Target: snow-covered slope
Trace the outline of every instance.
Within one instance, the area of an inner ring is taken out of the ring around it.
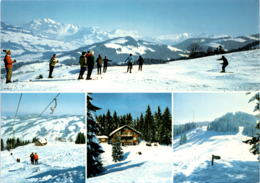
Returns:
[[[174,175],[174,182],[177,183],[221,183],[225,182],[232,183],[257,183],[259,180],[259,163],[257,160],[257,156],[255,156],[249,152],[250,146],[241,142],[248,137],[242,135],[243,128],[242,126],[237,134],[225,133],[211,131],[207,131],[206,126],[190,131],[187,135],[187,143],[180,145],[179,144],[180,137],[175,138],[173,147],[174,149],[173,157]],[[216,155],[221,156],[221,160],[214,160],[214,166],[211,166],[211,155]]]
[[[97,77],[96,72],[96,68],[92,73],[94,80],[77,80],[79,70],[79,66],[66,66],[61,58],[60,62],[54,70],[54,79],[47,79],[49,67],[47,62],[37,63],[23,66],[13,71],[13,80],[18,80],[18,82],[8,84],[2,83],[2,89],[4,90],[55,91],[88,91],[113,92],[116,87],[118,92],[123,91],[131,92],[136,91],[194,91],[241,91],[258,90],[260,85],[259,71],[260,65],[259,59],[260,55],[259,50],[251,50],[253,51],[248,51],[225,54],[226,58],[229,60],[229,64],[226,69],[227,73],[219,73],[222,67],[216,59],[220,58],[220,55],[206,57],[195,59],[177,61],[165,64],[149,65],[144,65],[141,73],[135,64],[133,67],[133,74],[126,73],[126,66],[121,66],[109,67],[107,73]],[[41,74],[42,74],[44,78],[40,80],[35,79]],[[1,76],[4,82],[4,72]]]
[[[14,154],[11,156],[9,150],[1,151],[1,173],[0,175],[1,183],[67,183],[75,182],[80,183],[85,183],[85,170],[86,154],[85,150],[86,148],[85,144],[79,145],[74,144],[76,143],[52,142],[54,143],[49,143],[45,146],[34,146],[33,144],[29,144],[25,146],[22,146],[10,151]],[[32,152],[36,152],[39,156],[39,165],[31,165],[29,156]],[[20,158],[20,163],[15,162],[17,158]]]
[[[102,144],[103,150],[106,152],[102,154],[103,165],[107,170],[100,175],[96,177],[90,178],[86,181],[89,183],[172,183],[172,164],[171,166],[172,148],[169,146],[155,146],[149,147],[145,145],[145,141],[136,146],[129,146],[123,147],[124,155],[124,160],[119,162],[112,162],[112,146],[107,144]],[[143,153],[140,155],[137,153],[139,152]]]
[[[183,41],[183,42],[173,45],[176,47],[183,50],[187,50],[189,46],[193,43],[197,43],[198,44],[206,51],[208,47],[217,48],[221,45],[225,50],[231,50],[241,48],[247,45],[256,41],[258,41],[259,43],[260,37],[259,39],[259,34],[254,34],[256,35],[244,36],[235,37],[227,36],[223,36],[209,37],[205,37],[191,38]]]
[[[41,117],[34,115],[26,115],[22,116],[17,116],[14,122],[13,117],[6,117],[2,116],[1,123],[1,132],[2,138],[6,140],[8,138],[13,137],[13,128],[15,135],[16,139],[18,137],[24,140],[31,140],[35,137],[42,137],[48,139],[48,141],[54,141],[60,138],[64,139],[68,141],[75,141],[76,137],[79,132],[85,133],[86,127],[85,123],[84,116],[42,116]]]

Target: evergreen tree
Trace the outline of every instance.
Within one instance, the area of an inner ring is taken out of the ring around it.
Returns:
[[[162,120],[162,116],[160,107],[158,106],[157,112],[155,112],[154,117],[155,132],[155,136],[153,137],[155,137],[155,141],[159,142],[162,137],[163,133],[161,130],[162,130],[162,124],[163,126]]]
[[[132,126],[133,119],[131,114],[129,112],[126,116],[126,123],[125,124],[129,126]]]
[[[172,140],[172,120],[170,111],[168,107],[167,106],[162,116],[162,124],[160,130],[160,136],[159,143],[162,144],[168,145],[171,144]]]
[[[114,130],[120,127],[119,119],[115,110],[113,114],[112,120],[114,124],[113,127],[114,125],[114,129],[112,130]]]
[[[154,124],[153,117],[151,111],[150,106],[148,105],[145,116],[144,120],[144,124],[143,135],[145,140],[151,142],[153,139],[154,133],[153,135],[154,126],[153,122]]]
[[[85,144],[85,137],[84,133],[79,132],[77,135],[75,143],[78,144]]]
[[[5,150],[4,149],[4,142],[2,138],[1,140],[1,151]]]
[[[105,120],[106,118],[105,123],[106,123],[105,126],[105,135],[109,136],[109,134],[113,131],[114,127],[111,114],[109,109],[106,114],[106,116]]]
[[[250,148],[250,152],[254,154],[255,155],[259,155],[260,153],[260,132],[259,134],[260,126],[260,120],[258,120],[256,126],[256,130],[257,128],[258,133],[250,139],[245,141],[242,141],[251,145],[252,145],[251,150]],[[254,112],[258,112],[258,119],[260,116],[260,92],[255,93],[251,98],[250,97],[249,103],[252,102],[256,102],[255,109],[254,107]],[[258,160],[260,161],[260,156],[258,156]]]
[[[123,151],[121,145],[120,138],[121,137],[117,136],[115,137],[115,141],[112,145],[112,153],[113,161],[118,162],[116,161],[121,161],[123,157]]]
[[[99,126],[94,117],[93,113],[98,110],[100,109],[92,104],[91,102],[92,98],[91,99],[90,94],[88,94],[87,99],[87,169],[87,177],[91,177],[95,176],[99,173],[105,170],[104,169],[102,165],[100,154],[104,152],[101,147],[96,136],[99,130]]]

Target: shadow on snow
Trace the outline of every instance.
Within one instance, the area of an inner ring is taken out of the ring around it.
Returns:
[[[239,161],[235,160],[235,161],[228,162],[227,164],[219,163],[215,163],[214,166],[211,166],[211,162],[207,160],[208,166],[207,168],[198,168],[194,170],[191,174],[187,176],[183,173],[179,173],[174,175],[174,182],[177,183],[181,183],[187,181],[194,183],[221,183],[225,182],[232,183],[256,183],[259,179],[259,172],[258,162],[244,161]]]
[[[70,182],[85,183],[85,167],[81,166],[79,166],[77,167],[69,168],[57,170],[49,170],[27,178],[26,179],[30,180],[30,182],[44,183],[63,182],[63,183]]]

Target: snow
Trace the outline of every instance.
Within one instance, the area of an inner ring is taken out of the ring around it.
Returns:
[[[206,126],[191,130],[187,135],[187,144],[179,145],[180,136],[175,138],[173,148],[174,148],[173,159],[174,182],[177,183],[206,183],[204,182],[219,183],[225,182],[234,183],[242,183],[247,182],[256,183],[259,179],[259,163],[256,156],[255,156],[249,152],[250,146],[247,144],[241,142],[248,137],[242,135],[243,128],[241,127],[237,134],[208,131]],[[221,160],[214,160],[214,166],[211,166],[211,155],[216,155],[221,156]]]
[[[46,146],[34,146],[33,144],[29,144],[25,146],[21,146],[11,151],[13,153],[12,157],[9,152],[5,150],[1,152],[1,171],[0,178],[2,183],[60,183],[58,182],[69,183],[74,182],[81,183],[85,183],[85,168],[86,154],[85,150],[86,148],[85,144],[81,145],[77,145],[73,143],[52,142],[47,144]],[[39,156],[39,165],[31,165],[29,156],[32,152],[36,152]],[[16,159],[20,158],[21,162],[17,164]]]
[[[260,82],[259,74],[260,62],[259,58],[260,54],[258,48],[257,50],[231,53],[225,55],[229,62],[229,64],[226,69],[227,73],[219,73],[221,69],[220,61],[215,60],[221,57],[221,55],[212,56],[194,59],[171,62],[166,64],[144,65],[141,73],[135,64],[133,67],[132,74],[126,73],[126,66],[122,66],[108,67],[107,73],[97,76],[95,68],[92,74],[93,80],[77,80],[79,70],[79,66],[69,66],[59,63],[54,70],[53,75],[54,79],[47,79],[49,70],[48,61],[39,63],[32,64],[29,66],[24,66],[13,71],[13,76],[12,80],[19,80],[10,84],[5,84],[3,79],[2,86],[2,90],[21,91],[65,91],[69,92],[73,91],[104,92],[113,92],[116,87],[118,92],[153,91],[240,91],[245,91],[258,90]],[[34,79],[41,74],[45,77],[40,80]],[[0,78],[4,78],[4,72]]]
[[[183,50],[176,48],[172,46],[168,45],[167,48],[171,50],[172,51],[178,52],[177,51],[183,52]]]
[[[49,141],[53,141],[57,138],[63,138],[69,141],[75,141],[76,137],[79,132],[85,133],[85,129],[86,131],[84,116],[49,116],[43,117],[45,116],[39,117],[31,116],[18,116],[15,120],[11,117],[9,118],[3,116],[1,122],[1,133],[4,140],[9,137],[13,135],[13,128],[15,132],[15,137],[21,138],[25,140],[32,140],[32,138],[37,137],[47,138]]]
[[[119,162],[112,162],[112,146],[108,144],[104,143],[101,144],[105,152],[101,156],[103,161],[103,165],[107,170],[100,175],[92,178],[90,178],[86,181],[89,183],[143,183],[172,183],[172,167],[171,163],[172,153],[172,148],[169,146],[155,146],[149,147],[145,145],[145,141],[136,146],[127,146],[123,147],[124,156],[124,160]],[[139,155],[138,152],[142,152],[142,155]]]

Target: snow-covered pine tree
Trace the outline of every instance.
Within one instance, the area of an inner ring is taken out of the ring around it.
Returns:
[[[90,96],[90,94],[88,94],[87,99],[87,177],[91,177],[95,176],[99,173],[105,170],[104,169],[102,165],[100,154],[104,152],[101,146],[100,145],[99,141],[96,136],[99,130],[99,126],[94,117],[93,112],[94,112],[100,109],[101,108],[95,107],[97,106],[92,105],[91,101],[92,99]]]
[[[123,151],[121,145],[120,138],[121,137],[117,136],[115,137],[115,141],[112,145],[112,153],[113,161],[118,162],[116,161],[121,161],[123,157]]]
[[[254,154],[254,155],[258,155],[258,160],[260,161],[260,132],[259,134],[260,126],[260,120],[258,120],[256,126],[257,131],[258,129],[258,133],[250,139],[245,141],[244,142],[249,144],[253,146],[251,147],[250,152]],[[258,116],[259,119],[260,115],[260,92],[255,93],[251,98],[250,97],[249,103],[255,101],[256,103],[254,110],[254,112],[258,112],[257,116]]]

